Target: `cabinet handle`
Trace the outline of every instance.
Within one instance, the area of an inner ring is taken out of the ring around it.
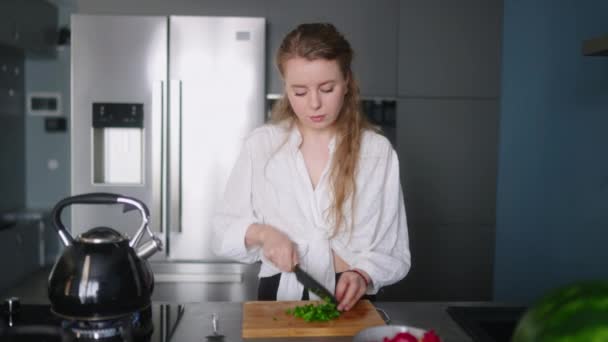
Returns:
[[[18,26],[15,22],[13,25],[13,38],[16,42],[20,40],[20,35],[19,31]]]

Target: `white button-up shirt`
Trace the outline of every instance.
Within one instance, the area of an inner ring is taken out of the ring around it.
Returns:
[[[332,196],[329,174],[335,147],[335,138],[329,145],[330,158],[315,188],[313,187],[300,148],[302,137],[295,126],[290,130],[283,125],[265,125],[253,131],[246,140],[228,181],[224,197],[213,220],[214,239],[213,248],[217,255],[247,263],[262,261],[259,277],[273,276],[281,271],[263,256],[260,247],[246,248],[245,235],[248,228],[253,223],[268,224],[285,233],[297,246],[300,266],[331,291],[335,288],[335,273],[332,250],[351,267],[363,270],[369,274],[373,285],[368,288],[367,294],[375,294],[380,287],[394,283],[405,277],[410,268],[410,253],[404,200],[400,184],[398,158],[389,141],[381,135],[371,131],[364,131],[356,180],[356,194],[353,225],[350,201],[344,204],[344,216],[347,221],[349,229],[342,228],[337,235],[332,237],[334,219],[329,214]],[[304,288],[290,271],[281,275],[276,300],[300,300]],[[310,299],[319,299],[316,295],[310,293]]]

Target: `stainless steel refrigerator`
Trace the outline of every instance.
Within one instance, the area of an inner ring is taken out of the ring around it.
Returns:
[[[246,134],[264,122],[265,66],[265,20],[261,18],[166,16],[117,16],[73,15],[71,19],[72,106],[71,119],[71,140],[72,194],[91,192],[111,192],[135,197],[145,202],[151,211],[151,228],[164,241],[165,249],[150,260],[155,275],[157,299],[184,300],[241,300],[253,297],[255,290],[255,266],[247,266],[217,258],[211,251],[211,218]],[[71,227],[73,236],[99,225],[116,228],[132,236],[139,224],[136,213],[124,213],[110,206],[76,206],[71,211]]]

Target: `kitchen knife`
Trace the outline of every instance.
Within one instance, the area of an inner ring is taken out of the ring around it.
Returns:
[[[322,299],[329,298],[331,302],[336,304],[338,303],[334,295],[328,290],[324,286],[303,270],[296,264],[293,270],[296,276],[297,280],[309,290],[318,296]]]

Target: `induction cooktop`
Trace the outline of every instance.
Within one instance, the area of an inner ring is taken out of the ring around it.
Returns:
[[[449,306],[446,310],[455,322],[471,337],[474,342],[510,342],[517,323],[527,308],[522,306]]]

